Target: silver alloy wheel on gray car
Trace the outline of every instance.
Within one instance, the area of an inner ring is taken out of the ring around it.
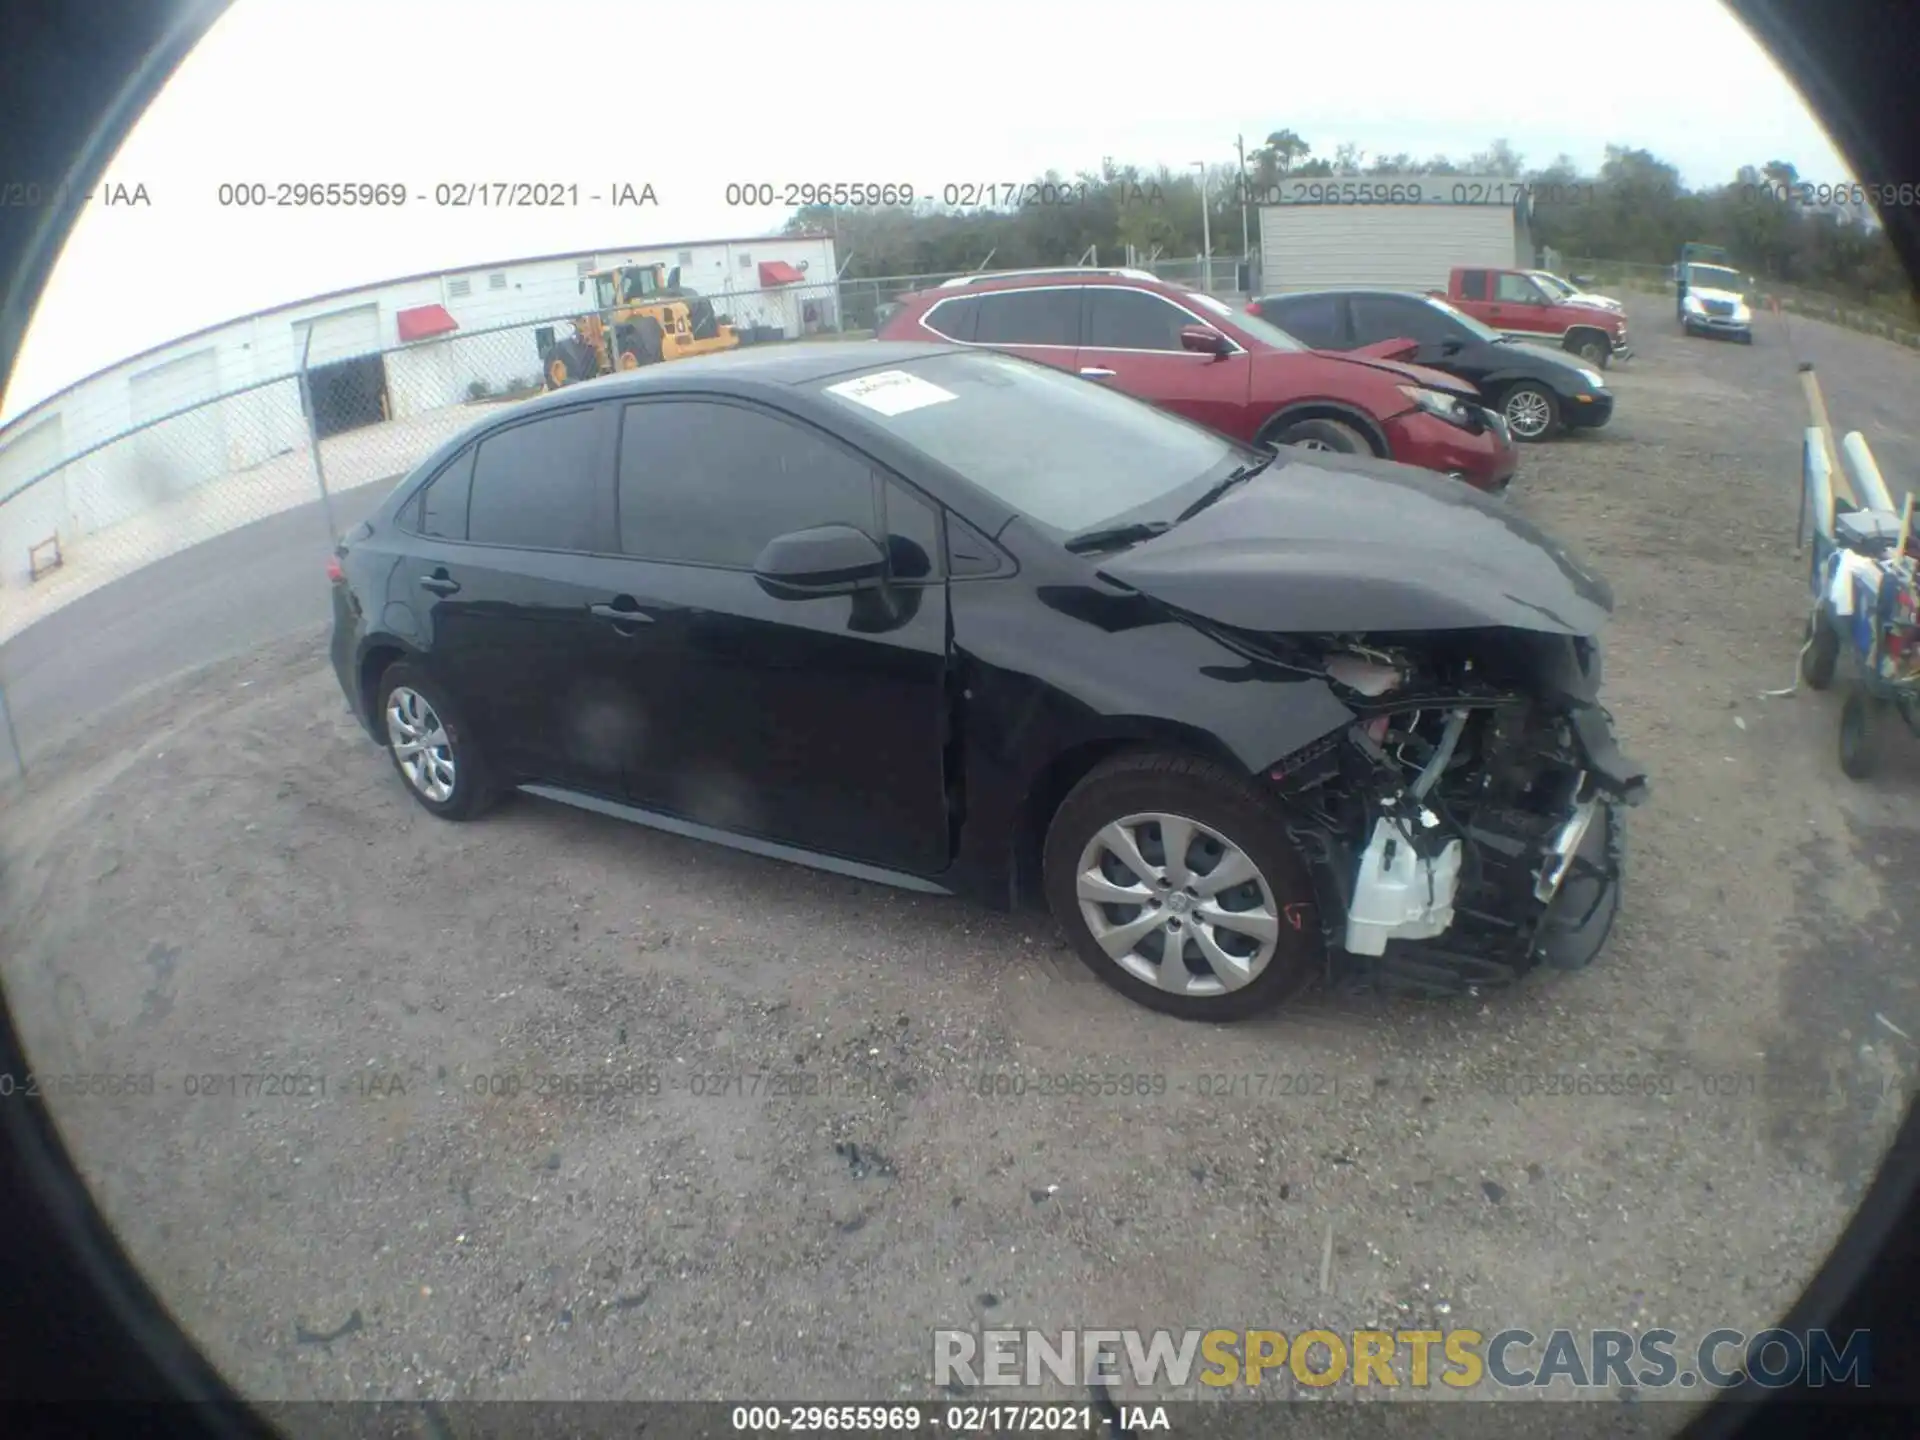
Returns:
[[[420,693],[406,686],[397,686],[389,693],[385,715],[390,748],[404,776],[421,795],[442,805],[453,795],[457,775],[451,740],[435,710]]]
[[[1246,851],[1215,830],[1183,816],[1142,812],[1114,821],[1095,833],[1081,853],[1074,884],[1082,915],[1094,940],[1114,963],[1141,980],[1171,994],[1201,997],[1237,991],[1258,978],[1275,954],[1281,919],[1271,886]]]
[[[1512,432],[1521,438],[1532,439],[1544,434],[1551,425],[1552,417],[1551,403],[1545,395],[1533,388],[1519,388],[1509,395],[1503,408],[1503,414]]]

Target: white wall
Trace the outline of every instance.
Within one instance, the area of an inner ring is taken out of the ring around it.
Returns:
[[[1445,288],[1453,266],[1472,265],[1511,268],[1517,264],[1515,222],[1511,209],[1505,206],[1441,205],[1286,205],[1261,207],[1261,288],[1272,293],[1348,285],[1414,289]]]

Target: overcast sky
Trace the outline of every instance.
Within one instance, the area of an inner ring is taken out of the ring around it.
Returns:
[[[87,207],[35,315],[0,421],[111,361],[211,324],[313,294],[413,273],[528,255],[759,233],[779,226],[785,213],[725,206],[728,181],[899,181],[934,194],[946,182],[1012,182],[1114,160],[1176,166],[1232,160],[1234,141],[1292,127],[1328,157],[1345,140],[1372,154],[1467,155],[1502,136],[1532,165],[1564,152],[1591,169],[1611,142],[1644,147],[1677,165],[1690,186],[1728,180],[1739,165],[1786,158],[1811,180],[1847,178],[1837,154],[1778,69],[1717,0],[1449,0],[1219,0],[1087,10],[1070,4],[740,0],[706,9],[599,0],[237,0],[143,117],[107,173],[111,182],[146,186],[149,207]],[[437,209],[430,202],[435,184],[465,180],[577,182],[584,197],[619,182],[653,183],[658,208]],[[398,181],[429,200],[388,211],[234,210],[217,203],[222,181]],[[142,277],[129,306],[125,278]]]

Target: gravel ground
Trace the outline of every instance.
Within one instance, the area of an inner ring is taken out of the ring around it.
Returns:
[[[1133,1007],[1089,977],[1046,925],[785,867],[522,798],[477,827],[424,816],[343,710],[316,633],[145,691],[55,748],[0,801],[0,944],[7,994],[41,1071],[154,1073],[152,1096],[53,1100],[75,1158],[134,1257],[216,1363],[258,1398],[883,1397],[927,1394],[932,1327],[985,1325],[1248,1328],[1649,1326],[1762,1329],[1790,1303],[1836,1238],[1902,1111],[1920,1030],[1910,909],[1892,879],[1920,868],[1920,745],[1898,745],[1875,789],[1838,777],[1835,697],[1757,698],[1791,680],[1805,593],[1792,549],[1800,406],[1793,353],[1818,360],[1838,424],[1867,428],[1890,475],[1920,475],[1914,356],[1825,326],[1764,320],[1753,349],[1679,339],[1658,301],[1643,301],[1611,428],[1527,453],[1515,501],[1586,552],[1619,593],[1608,684],[1625,743],[1655,774],[1655,800],[1629,817],[1630,894],[1612,948],[1591,970],[1451,1003],[1317,999],[1244,1028],[1196,1028]],[[1500,1094],[1576,1073],[1668,1076],[1667,1095]],[[192,1095],[189,1075],[304,1074],[320,1093]],[[1149,1097],[1039,1095],[1042,1075],[1155,1076]],[[659,1093],[586,1097],[544,1078],[585,1075]],[[1026,1077],[1024,1097],[979,1095],[980,1076]]]

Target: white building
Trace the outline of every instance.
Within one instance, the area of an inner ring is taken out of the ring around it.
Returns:
[[[1269,293],[1349,286],[1418,290],[1445,289],[1453,267],[1530,268],[1537,264],[1530,229],[1531,203],[1527,184],[1498,177],[1424,174],[1282,178],[1260,203],[1261,289]]]
[[[837,326],[836,256],[830,235],[722,239],[533,257],[399,279],[319,296],[204,329],[116,363],[33,405],[0,429],[0,585],[23,583],[31,570],[30,552],[49,537],[88,535],[223,474],[242,472],[306,444],[306,424],[295,374],[308,341],[309,380],[325,433],[417,416],[464,402],[477,384],[495,392],[538,381],[541,332],[590,307],[579,286],[590,271],[635,263],[679,267],[681,284],[708,296],[749,340],[796,336]],[[61,484],[32,484],[55,468],[63,471]]]

